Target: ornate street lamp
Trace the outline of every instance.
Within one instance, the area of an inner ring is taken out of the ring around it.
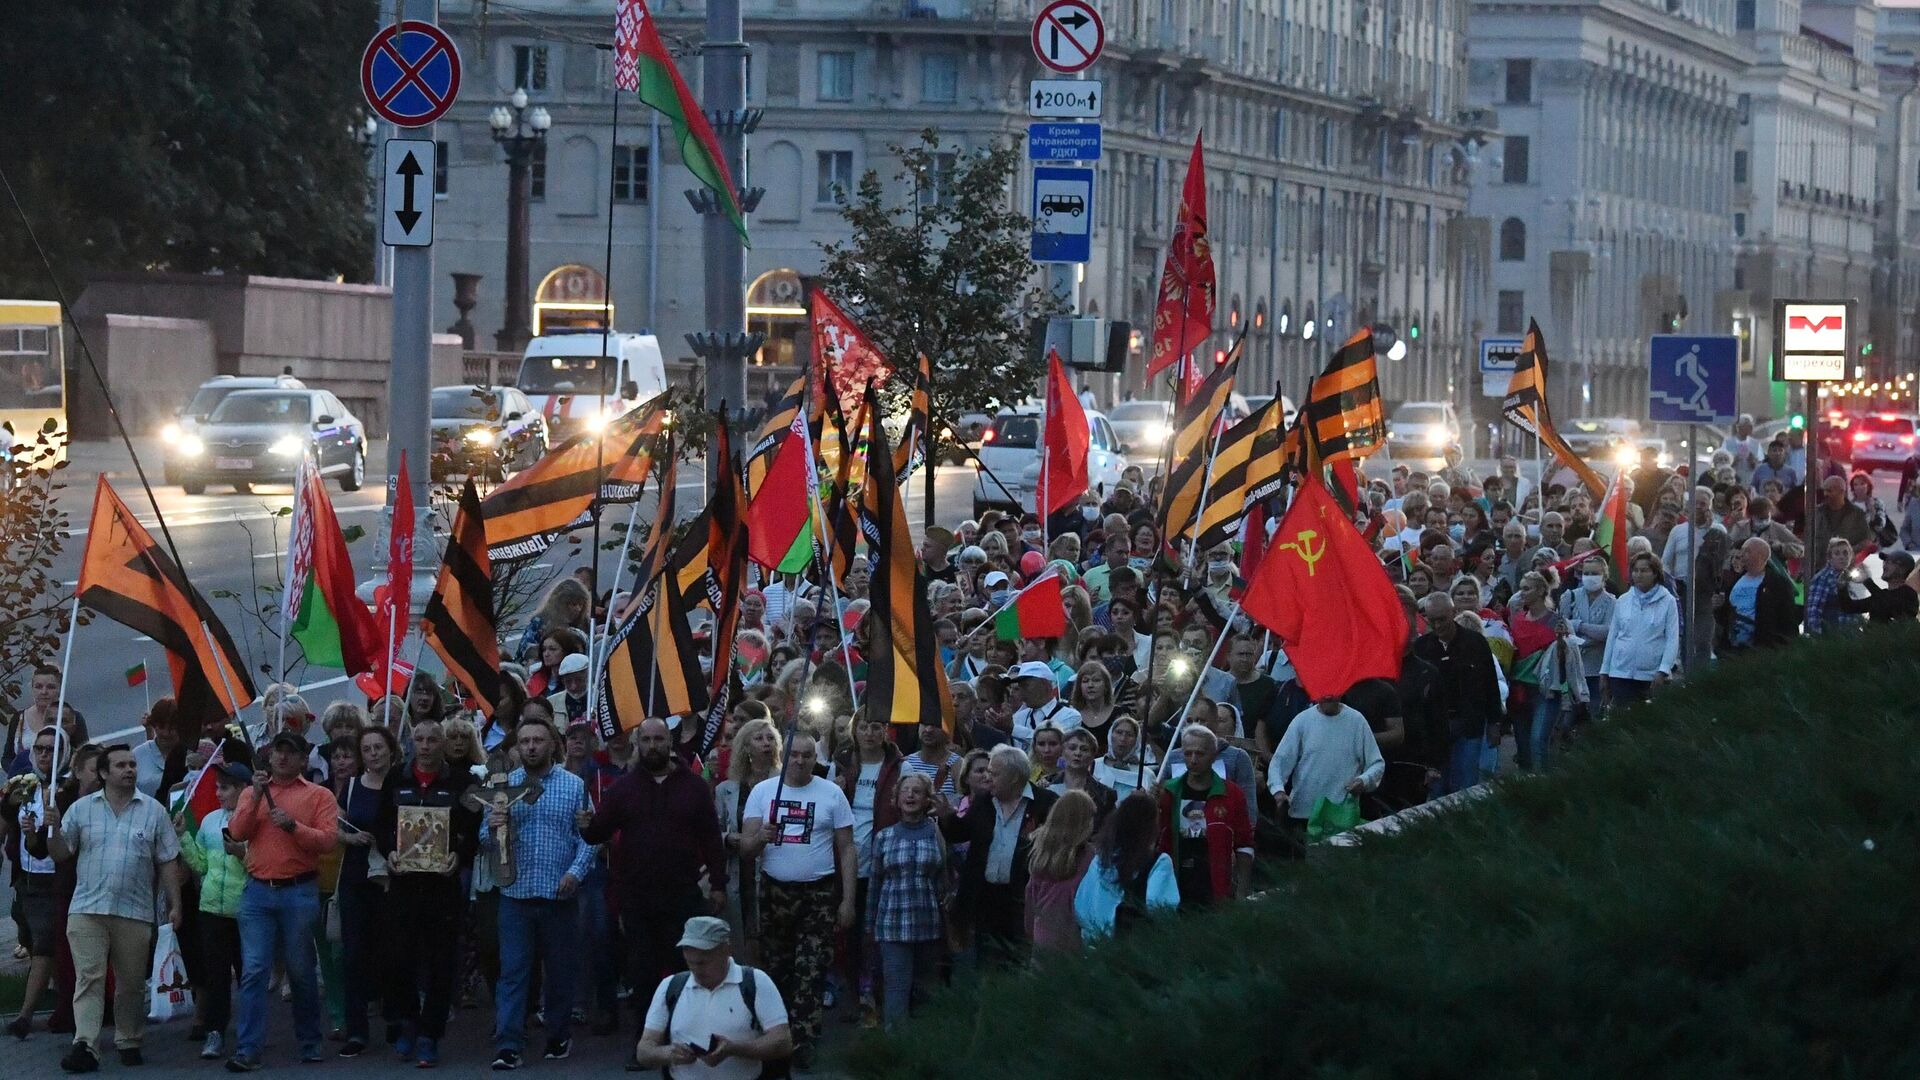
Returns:
[[[509,171],[507,249],[505,276],[505,324],[496,335],[496,347],[503,352],[521,352],[531,337],[529,284],[531,179],[533,159],[545,143],[552,119],[543,106],[529,108],[526,90],[516,88],[507,105],[496,106],[489,119],[493,137],[505,153]]]

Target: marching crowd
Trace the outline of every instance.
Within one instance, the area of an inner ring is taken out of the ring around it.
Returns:
[[[1354,517],[1394,582],[1410,626],[1398,679],[1369,679],[1319,701],[1305,695],[1279,642],[1239,612],[1239,548],[1191,552],[1154,528],[1160,481],[1137,473],[1052,520],[1000,512],[927,534],[918,555],[954,706],[954,723],[903,726],[863,703],[870,569],[860,560],[835,584],[777,573],[744,596],[734,656],[744,690],[720,739],[703,755],[700,717],[650,717],[607,739],[587,713],[590,621],[610,602],[573,577],[557,582],[520,638],[489,716],[419,672],[404,695],[311,709],[289,685],[263,695],[264,730],[179,731],[166,698],[153,703],[141,744],[96,745],[71,707],[55,721],[61,670],[42,667],[8,733],[3,835],[28,986],[10,1034],[71,1033],[60,1065],[74,1073],[100,1066],[108,1022],[120,1065],[139,1065],[158,929],[171,930],[187,970],[200,1055],[237,1073],[261,1069],[269,1010],[289,1000],[300,1061],[383,1053],[433,1067],[456,1010],[487,1006],[494,1070],[568,1058],[576,1035],[633,1038],[630,1069],[744,1078],[809,1067],[830,1023],[896,1024],[936,985],[1117,934],[1144,920],[1234,903],[1249,893],[1256,860],[1299,859],[1312,840],[1513,770],[1543,770],[1608,709],[1634,704],[1715,657],[1881,620],[1913,619],[1920,508],[1906,489],[1896,515],[1875,499],[1870,478],[1829,467],[1808,507],[1799,432],[1761,447],[1745,418],[1708,469],[1668,471],[1650,457],[1628,472],[1618,520],[1565,471],[1527,477],[1511,457],[1482,479],[1453,452],[1432,472],[1397,464],[1361,480]],[[1062,582],[1063,633],[1022,637],[996,616],[1047,575]],[[1883,584],[1859,569],[1868,550],[1880,552]],[[1804,593],[1795,582],[1805,559],[1820,566]],[[1608,547],[1625,522],[1625,567]]]

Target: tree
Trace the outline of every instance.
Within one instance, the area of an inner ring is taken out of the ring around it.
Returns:
[[[937,132],[928,129],[914,145],[889,147],[901,166],[888,183],[870,169],[844,198],[841,214],[852,232],[848,241],[823,245],[825,261],[820,284],[857,319],[895,367],[888,396],[896,400],[910,391],[918,353],[928,354],[933,370],[932,406],[936,433],[963,413],[989,410],[1032,392],[1042,370],[1030,347],[1046,317],[1064,311],[1064,303],[1035,283],[1035,268],[1028,251],[1030,220],[1012,207],[1012,180],[1021,159],[1011,143],[995,142],[974,150],[943,145]]]
[[[58,460],[63,439],[52,420],[41,430],[16,434],[10,428],[0,428],[0,445],[9,448],[0,464],[0,708],[7,716],[0,729],[10,728],[18,716],[10,703],[18,700],[35,666],[58,660],[57,648],[67,632],[73,591],[63,588],[52,566],[63,548],[69,519],[58,503],[65,460]]]
[[[370,269],[369,181],[364,150],[350,132],[365,114],[358,87],[358,53],[377,23],[373,0],[88,0],[13,0],[0,33],[0,69],[10,73],[9,108],[0,111],[0,137],[10,149],[3,166],[69,297],[96,270],[218,271],[364,280]],[[0,295],[48,296],[51,288],[36,253],[14,221],[0,229]],[[0,205],[0,220],[13,218],[12,206]]]

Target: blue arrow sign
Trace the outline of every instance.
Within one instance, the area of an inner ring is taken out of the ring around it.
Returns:
[[[1029,125],[1028,151],[1030,160],[1038,162],[1093,162],[1101,158],[1102,128],[1099,123],[1035,123]]]
[[[1650,337],[1648,402],[1649,418],[1656,422],[1693,423],[1731,423],[1737,415],[1738,338],[1730,335],[1657,335]]]
[[[1060,166],[1034,166],[1033,174],[1031,257],[1035,262],[1084,263],[1090,260],[1094,191],[1094,170]]]

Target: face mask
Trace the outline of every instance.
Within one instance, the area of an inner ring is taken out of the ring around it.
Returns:
[[[1082,507],[1082,513],[1083,519],[1089,522],[1097,521],[1101,515],[1098,506],[1087,505]]]
[[[1041,533],[1037,530],[1027,530],[1022,532],[1022,541],[1027,544],[1031,545],[1036,544],[1041,540]]]
[[[1128,561],[1130,568],[1141,570],[1145,570],[1149,568],[1151,564],[1149,558],[1142,556],[1131,556]]]
[[[1011,590],[998,589],[993,591],[989,595],[989,600],[991,605],[996,607],[1004,604],[1011,595]]]
[[[1769,518],[1754,518],[1752,522],[1752,526],[1755,531],[1767,528],[1772,520]]]
[[[1208,565],[1208,571],[1211,576],[1224,576],[1229,573],[1231,566],[1231,562],[1223,560],[1209,560]]]
[[[1604,576],[1595,574],[1583,574],[1581,580],[1584,588],[1589,591],[1597,591],[1603,587],[1604,583]]]

